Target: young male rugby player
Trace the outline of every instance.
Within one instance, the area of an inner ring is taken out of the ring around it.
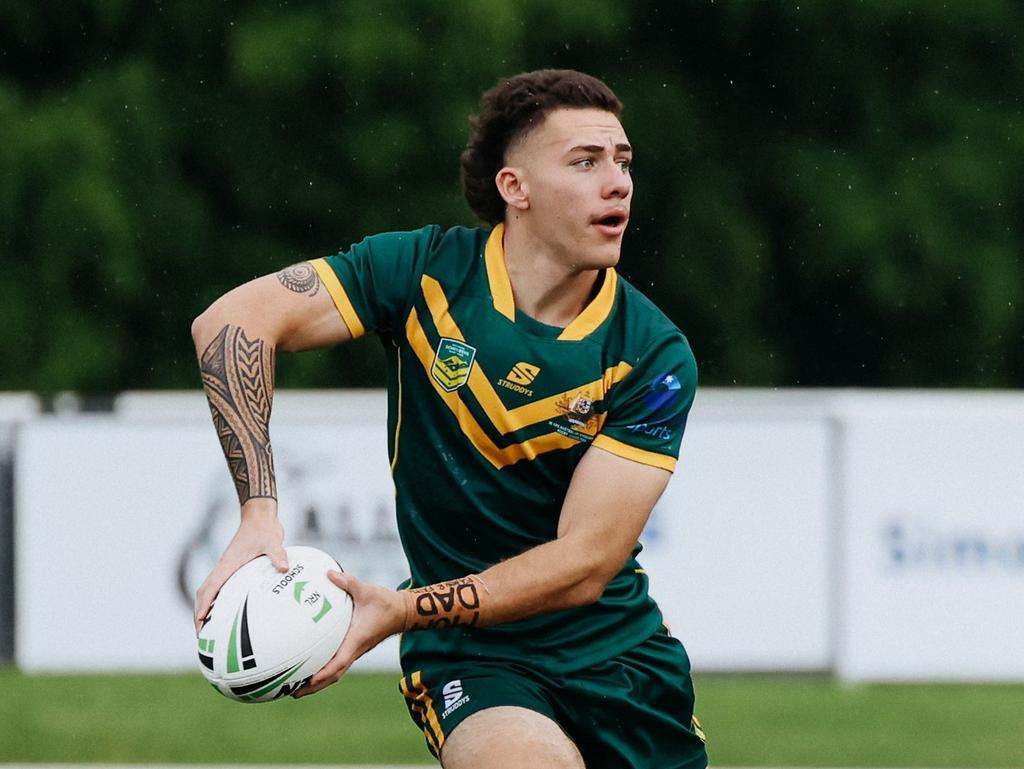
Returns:
[[[263,277],[228,292],[194,322],[193,333],[211,409],[239,495],[242,524],[196,597],[197,628],[226,577],[249,559],[267,553],[281,570],[286,568],[268,428],[276,351],[323,347],[376,331],[389,352],[389,454],[397,493],[398,526],[412,574],[409,589],[395,591],[340,573],[331,578],[354,597],[354,620],[336,656],[298,695],[315,693],[339,679],[355,659],[389,636],[402,632],[402,694],[427,743],[446,769],[672,769],[705,769],[707,758],[694,710],[689,662],[681,644],[668,635],[636,557],[639,536],[673,469],[696,385],[695,359],[679,329],[615,271],[632,201],[631,149],[620,121],[621,103],[603,82],[576,71],[542,70],[506,79],[484,94],[462,162],[464,192],[472,210],[491,226],[479,229],[429,227],[368,237],[345,252]]]

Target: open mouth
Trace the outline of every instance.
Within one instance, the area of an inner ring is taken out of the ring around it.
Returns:
[[[608,213],[593,220],[592,224],[607,235],[615,235],[619,234],[623,231],[628,220],[628,215],[623,210],[616,210]]]

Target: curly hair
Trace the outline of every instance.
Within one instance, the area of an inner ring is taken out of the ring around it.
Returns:
[[[479,113],[470,117],[471,133],[466,147],[461,156],[461,182],[464,195],[471,209],[482,221],[495,225],[505,219],[506,205],[495,184],[496,173],[505,165],[505,155],[511,145],[541,123],[550,111],[560,107],[601,109],[621,118],[622,103],[605,83],[595,77],[573,70],[545,69],[516,75],[501,81],[482,95]]]

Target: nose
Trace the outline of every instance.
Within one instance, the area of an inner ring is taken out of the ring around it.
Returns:
[[[628,170],[624,172],[618,163],[613,162],[606,165],[605,176],[602,187],[602,196],[606,199],[620,199],[624,200],[628,198],[632,189],[632,180]]]

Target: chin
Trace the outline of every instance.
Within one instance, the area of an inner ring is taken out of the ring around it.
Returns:
[[[584,269],[602,269],[614,267],[618,264],[621,252],[621,242],[617,242],[595,250],[591,253],[587,253],[587,265]]]
[[[582,272],[592,270],[598,270],[616,266],[619,260],[621,251],[621,239],[596,241],[585,235],[578,240],[565,242],[567,255],[571,255],[571,266],[575,272]]]
[[[616,266],[619,260],[619,254],[617,250],[614,254],[598,254],[594,253],[580,254],[576,254],[576,258],[572,266],[574,272],[580,273],[595,270],[601,270]]]

